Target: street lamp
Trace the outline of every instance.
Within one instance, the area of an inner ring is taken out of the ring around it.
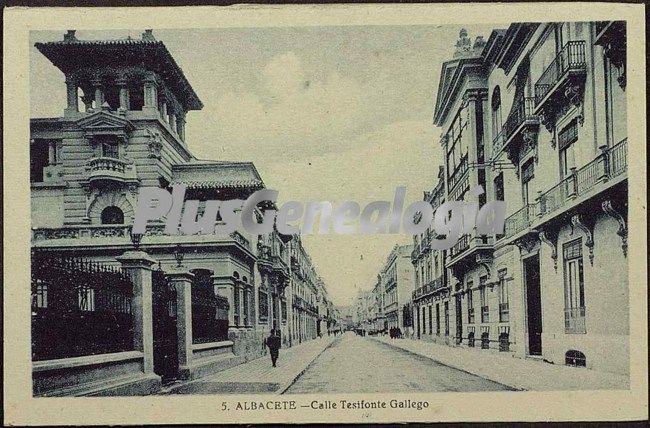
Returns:
[[[129,230],[129,232],[130,238],[135,250],[139,250],[140,245],[143,235],[144,234],[135,233],[133,232],[133,228],[132,226]]]

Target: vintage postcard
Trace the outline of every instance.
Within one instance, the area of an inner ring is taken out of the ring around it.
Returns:
[[[6,424],[121,424],[647,420],[645,25],[641,4],[468,4],[6,9],[4,26],[4,384]]]

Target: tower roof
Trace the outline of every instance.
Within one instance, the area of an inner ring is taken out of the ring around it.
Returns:
[[[158,73],[169,88],[173,90],[179,100],[187,110],[200,110],[203,105],[179,66],[165,46],[163,42],[155,40],[150,29],[146,30],[141,39],[130,38],[109,40],[80,40],[75,37],[74,30],[69,30],[62,41],[36,43],[35,47],[66,75],[81,68],[92,67],[141,66],[149,70]]]

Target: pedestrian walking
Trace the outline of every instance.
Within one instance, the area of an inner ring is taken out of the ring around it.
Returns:
[[[276,363],[279,355],[279,350],[281,346],[281,340],[275,329],[272,329],[270,335],[265,341],[269,349],[272,363],[273,367],[276,367]]]

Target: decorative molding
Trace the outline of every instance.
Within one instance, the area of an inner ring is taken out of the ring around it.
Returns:
[[[554,265],[554,269],[557,273],[557,261],[558,257],[557,250],[557,238],[558,240],[557,234],[549,234],[545,231],[539,231],[539,237],[540,241],[544,243],[550,247],[552,252],[551,257]]]
[[[619,228],[617,234],[621,237],[622,245],[621,245],[623,252],[624,256],[627,257],[627,251],[628,245],[627,241],[628,235],[628,231],[626,221],[624,216],[614,209],[610,200],[602,201],[602,208],[605,213],[614,219],[619,223]]]
[[[588,246],[590,263],[593,267],[594,252],[593,251],[594,244],[593,235],[592,229],[583,222],[580,214],[576,214],[571,217],[571,223],[585,234],[586,237],[585,246]]]
[[[155,131],[155,132],[148,128],[146,128],[148,135],[149,139],[148,144],[149,154],[149,158],[161,159],[162,155],[161,156],[162,146],[163,148],[162,138],[159,132]]]
[[[539,241],[539,236],[534,230],[522,236],[519,240],[518,238],[514,243],[521,251],[525,250],[527,253],[531,253]]]

